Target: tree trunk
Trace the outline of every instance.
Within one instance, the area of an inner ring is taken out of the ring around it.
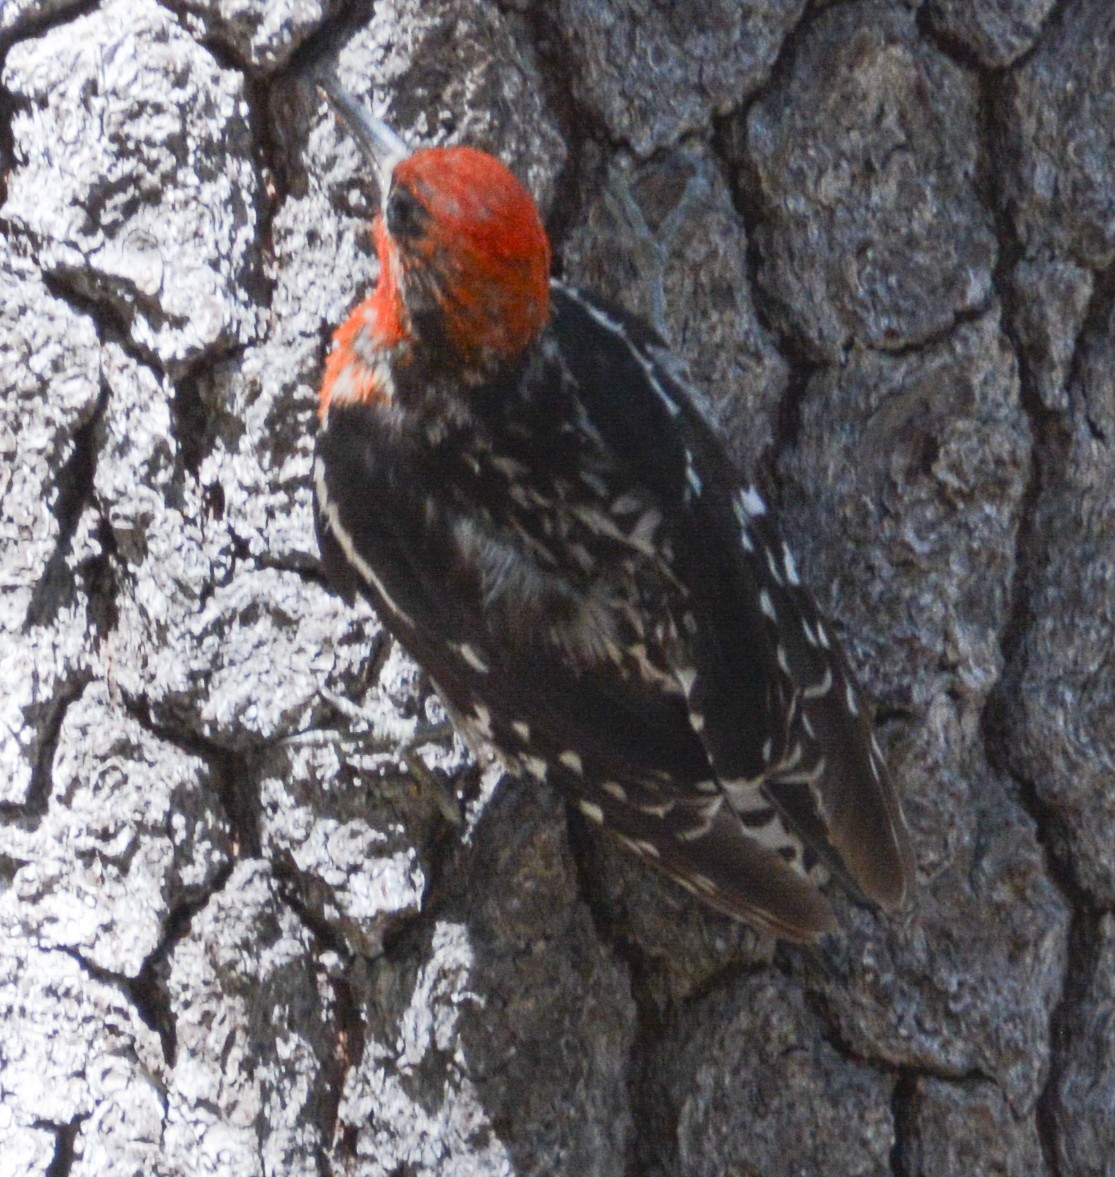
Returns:
[[[1111,1177],[1115,1174],[1115,280],[1115,7],[1107,0],[698,0],[323,0],[307,5],[263,0],[2,0],[0,41],[0,1169],[6,1174],[718,1177],[725,1175]],[[471,142],[505,158],[540,200],[562,278],[646,316],[685,362],[740,462],[775,502],[799,563],[878,707],[878,729],[916,840],[920,885],[909,911],[887,918],[833,892],[842,930],[812,950],[779,945],[705,909],[599,837],[555,797],[438,738],[406,750],[417,727],[443,717],[427,682],[370,613],[330,595],[318,565],[310,499],[316,392],[331,330],[376,280],[367,224],[378,205],[376,182],[308,80],[324,64],[413,142]]]

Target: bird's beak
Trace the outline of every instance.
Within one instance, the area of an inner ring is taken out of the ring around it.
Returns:
[[[344,89],[332,74],[324,73],[317,77],[316,81],[335,113],[350,131],[360,149],[376,169],[380,179],[382,198],[386,199],[394,166],[412,153],[406,142],[383,121],[373,116]]]

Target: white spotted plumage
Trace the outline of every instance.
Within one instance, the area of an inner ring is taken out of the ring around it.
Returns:
[[[384,283],[338,334],[323,390],[315,481],[322,554],[342,591],[364,591],[404,646],[428,669],[450,711],[472,736],[491,742],[515,771],[564,790],[584,817],[712,906],[780,935],[808,941],[835,926],[830,906],[815,884],[826,868],[880,905],[901,905],[911,885],[912,864],[903,820],[849,668],[819,613],[759,491],[742,480],[659,339],[642,323],[544,276],[548,253],[537,212],[502,164],[466,149],[435,149],[398,159],[397,139],[383,138],[389,158],[385,219],[376,230]],[[489,219],[506,218],[498,255],[485,256],[487,228],[458,253],[446,225],[460,226],[461,192],[442,188],[468,175],[491,185]],[[496,305],[507,308],[503,321],[481,317]],[[508,268],[503,257],[520,246],[525,252]]]

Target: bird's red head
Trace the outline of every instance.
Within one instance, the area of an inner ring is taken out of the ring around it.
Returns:
[[[479,381],[514,363],[537,337],[549,315],[550,246],[537,207],[525,187],[497,158],[475,148],[460,146],[417,150],[394,164],[382,211],[372,227],[381,271],[376,290],[337,332],[321,393],[322,412],[332,399],[377,400],[389,394],[377,357],[393,364],[411,363],[421,349],[424,364],[435,370],[443,366]]]
[[[380,238],[385,249],[398,251],[400,286],[413,324],[421,331],[424,316],[458,355],[473,364],[490,356],[498,362],[516,358],[535,338],[548,317],[550,247],[536,205],[524,186],[501,162],[481,150],[462,146],[418,151],[396,166],[386,208],[386,235]]]

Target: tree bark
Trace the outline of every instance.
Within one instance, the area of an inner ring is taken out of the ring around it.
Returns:
[[[1115,641],[1115,9],[1108,0],[703,1],[491,0],[4,0],[0,17],[0,1167],[5,1174],[718,1177],[722,1174],[1110,1177],[1115,1173]],[[878,706],[878,728],[916,840],[920,887],[909,911],[887,918],[834,893],[842,930],[812,950],[783,946],[709,912],[601,839],[554,796],[471,759],[455,739],[405,749],[417,726],[443,717],[427,681],[364,608],[331,596],[317,564],[310,491],[316,391],[331,330],[376,281],[368,230],[380,193],[308,78],[325,63],[412,142],[470,142],[505,158],[540,200],[563,278],[648,317],[684,362],[740,462],[775,502],[799,563]]]

